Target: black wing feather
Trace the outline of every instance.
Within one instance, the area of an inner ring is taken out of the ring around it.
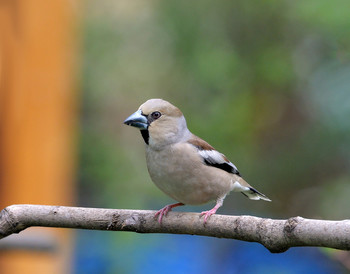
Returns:
[[[214,163],[209,160],[210,159],[204,159],[204,162],[206,165],[214,167],[219,168],[227,172],[232,173],[236,175],[241,177],[241,175],[239,171],[235,168],[227,163]]]

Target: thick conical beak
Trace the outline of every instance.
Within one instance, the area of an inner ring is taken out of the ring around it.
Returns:
[[[147,129],[148,127],[148,121],[146,117],[147,116],[142,115],[142,114],[141,110],[138,110],[127,118],[124,122],[124,124],[138,128],[142,130]]]

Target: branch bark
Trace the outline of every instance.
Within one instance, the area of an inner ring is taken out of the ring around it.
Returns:
[[[106,209],[37,205],[12,205],[0,211],[0,239],[33,226],[70,228],[100,230],[123,231],[131,231],[141,233],[166,233],[200,235],[262,243],[270,252],[277,253],[287,251],[290,247],[305,246],[312,246],[327,247],[344,250],[350,250],[350,220],[334,221],[325,220],[307,219],[300,217],[295,217],[285,220],[280,220],[247,216],[237,216],[215,215],[211,216],[207,224],[203,226],[203,220],[198,213],[171,212],[165,217],[160,225],[154,217],[155,211],[140,210]]]

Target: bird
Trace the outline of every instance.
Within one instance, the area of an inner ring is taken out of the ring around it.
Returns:
[[[181,110],[169,102],[162,99],[150,99],[141,105],[136,112],[125,119],[124,124],[138,128],[145,143],[147,169],[152,180],[159,189],[178,202],[167,205],[158,211],[155,216],[160,224],[169,211],[176,207],[186,205],[200,205],[213,201],[217,202],[211,210],[201,212],[200,216],[204,216],[204,226],[210,217],[223,205],[224,198],[231,192],[240,192],[251,200],[258,200],[271,201],[266,195],[260,192],[247,183],[242,177],[236,166],[225,156],[208,143],[190,132],[187,126],[186,120]]]

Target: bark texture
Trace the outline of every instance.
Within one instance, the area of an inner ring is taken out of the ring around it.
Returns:
[[[123,231],[131,231],[141,233],[165,233],[199,235],[240,240],[260,243],[273,253],[284,252],[291,247],[304,246],[312,246],[327,247],[344,250],[350,250],[350,220],[334,221],[325,220],[307,219],[300,217],[295,217],[284,220],[262,218],[251,216],[238,216],[212,215],[206,225],[203,225],[203,218],[197,213],[170,212],[160,225],[154,217],[155,211],[140,210],[106,209],[39,205],[12,205],[0,211],[0,239],[33,226],[100,230]]]

